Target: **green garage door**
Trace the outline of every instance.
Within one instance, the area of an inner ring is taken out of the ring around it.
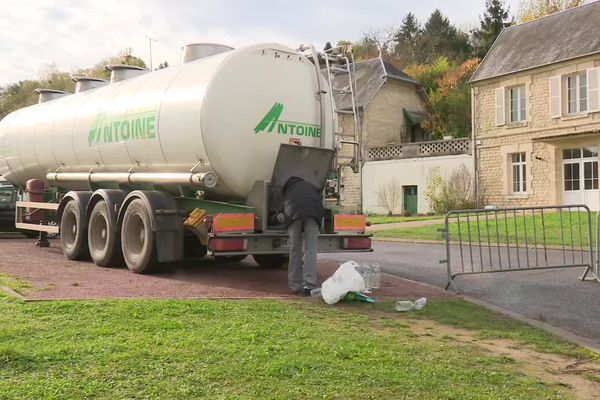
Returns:
[[[413,215],[418,213],[418,199],[417,186],[403,186],[403,194],[404,203],[403,211],[409,213]]]

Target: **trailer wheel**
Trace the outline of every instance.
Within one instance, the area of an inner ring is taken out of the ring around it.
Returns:
[[[157,262],[157,256],[155,240],[155,235],[151,228],[151,221],[150,212],[143,201],[139,198],[134,200],[128,205],[123,217],[121,231],[121,243],[124,259],[129,270],[135,273],[144,274],[150,273],[156,268]]]
[[[60,236],[62,250],[65,257],[71,260],[78,260],[85,259],[89,257],[88,245],[85,224],[81,217],[82,213],[78,202],[74,200],[70,200],[65,206],[61,215],[60,228],[61,235]]]
[[[98,201],[94,206],[91,212],[88,225],[88,245],[91,257],[95,264],[102,267],[113,266],[120,266],[123,262],[123,257],[121,249],[121,245],[116,227],[116,221],[111,216],[108,209],[108,204],[104,201]]]
[[[287,264],[289,257],[283,254],[262,254],[258,255],[254,255],[252,256],[257,264],[261,267],[267,269],[274,269],[281,268],[288,265]]]

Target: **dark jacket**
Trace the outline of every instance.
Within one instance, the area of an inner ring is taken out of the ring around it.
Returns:
[[[299,219],[303,218],[314,217],[320,225],[324,212],[320,191],[316,187],[309,183],[298,177],[291,177],[285,184],[283,189],[284,209],[287,224]]]

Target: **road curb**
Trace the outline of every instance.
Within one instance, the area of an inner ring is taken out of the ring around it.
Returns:
[[[414,239],[395,238],[381,237],[377,237],[373,236],[371,239],[374,241],[389,242],[395,242],[415,244],[436,244],[445,245],[445,241],[441,240],[436,240]]]
[[[442,239],[438,240],[415,239],[380,237],[371,237],[372,241],[379,242],[392,242],[412,244],[432,244],[445,245],[446,241]],[[506,248],[506,243],[490,243],[488,246],[487,242],[482,242],[481,247],[485,249],[489,247],[494,248],[500,247],[502,249]],[[546,245],[545,248],[549,250],[563,250],[562,246],[552,245]],[[566,252],[577,251],[581,251],[578,247],[571,248],[570,246],[564,249]],[[457,241],[450,241],[449,245],[455,246],[459,246],[461,243]],[[535,251],[535,247],[530,244],[528,245],[529,251]],[[516,248],[516,244],[512,243],[509,245],[512,249]],[[538,245],[539,251],[542,251],[544,246]],[[478,247],[477,242],[473,243],[473,247]],[[467,242],[463,242],[462,246],[468,246]],[[586,251],[586,247],[584,247],[584,251]],[[523,249],[523,246],[519,247]]]
[[[589,339],[575,334],[571,332],[539,320],[534,319],[485,301],[465,295],[459,296],[468,302],[482,306],[488,309],[511,317],[527,324],[543,330],[568,341],[574,343],[595,353],[600,355],[600,349],[597,345]]]

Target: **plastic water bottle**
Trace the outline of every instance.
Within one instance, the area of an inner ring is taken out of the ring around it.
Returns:
[[[321,287],[316,287],[318,288],[313,288],[310,292],[310,297],[321,297]]]
[[[414,306],[414,302],[413,302],[409,300],[400,300],[395,303],[395,310],[401,312],[406,311],[410,311]]]
[[[425,306],[427,302],[427,298],[423,297],[424,298],[420,298],[414,302],[414,304],[413,308],[416,310],[420,310]]]
[[[375,263],[374,263],[372,264],[371,264],[373,271],[373,277],[372,288],[375,289],[380,289],[381,285],[381,270],[379,264]]]
[[[365,291],[366,293],[370,293],[373,287],[373,273],[372,268],[370,264],[365,264],[364,271]]]

